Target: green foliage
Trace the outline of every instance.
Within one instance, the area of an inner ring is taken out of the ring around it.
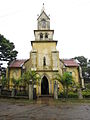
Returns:
[[[86,83],[88,84],[85,84],[85,87],[88,89],[90,89],[90,83]]]
[[[8,78],[7,80],[5,76],[2,76],[2,78],[0,82],[2,86],[2,88],[9,86],[8,85]]]
[[[61,80],[62,85],[67,87],[73,84],[74,82],[72,76],[69,72],[64,72],[64,73]]]
[[[65,97],[69,97],[68,96],[69,87],[75,84],[75,82],[73,80],[72,75],[68,72],[64,72],[62,76],[60,74],[56,74],[54,79],[58,80],[63,86],[63,89],[64,93],[63,93]]]
[[[15,50],[14,49],[15,47],[13,42],[11,42],[5,38],[4,37],[4,36],[0,34],[0,61],[8,61],[9,63],[15,59],[17,55],[18,52]]]
[[[68,94],[68,98],[78,98],[78,96],[77,92],[69,92]],[[64,98],[65,97],[64,93],[59,93],[58,97],[60,98]]]
[[[73,58],[76,59],[80,62],[81,68],[83,66],[87,66],[87,58],[86,58],[83,56],[80,56]]]
[[[38,83],[39,83],[40,77],[40,75],[34,71],[28,70],[30,71],[28,71],[23,74],[21,79],[22,79],[23,84],[29,84],[30,80],[32,80],[32,84],[34,85]]]
[[[69,92],[68,95],[69,98],[78,98],[78,96],[77,92]]]
[[[83,91],[82,94],[84,98],[90,98],[90,89],[87,89]]]
[[[72,91],[68,92],[68,98],[78,98],[78,94],[77,91]],[[87,90],[82,91],[83,98],[90,98],[90,90],[89,89],[85,89]],[[62,93],[60,92],[58,96],[60,98],[64,98],[65,96],[63,92]]]
[[[28,92],[26,91],[24,91],[20,90],[22,91],[18,90],[20,91],[17,90],[16,96],[28,96]]]
[[[16,79],[12,78],[12,82],[15,88],[18,87],[19,87],[20,80],[18,79]]]
[[[85,83],[86,83],[90,82],[90,59],[88,63],[87,61],[87,57],[86,59],[84,56],[79,56],[74,58],[75,59],[77,59],[80,63],[80,65],[82,69],[82,75],[85,81]]]

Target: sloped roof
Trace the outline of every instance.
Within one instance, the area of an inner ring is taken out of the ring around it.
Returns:
[[[40,15],[37,19],[38,20],[41,16],[43,13],[47,16],[48,19],[50,19],[49,16],[44,12],[46,11],[42,11]]]
[[[9,66],[10,68],[13,67],[11,68],[18,67],[22,67],[22,66],[25,62],[27,60],[14,60],[14,62],[13,60]]]
[[[73,59],[63,59],[63,62],[65,66],[74,67],[78,67],[80,65]]]

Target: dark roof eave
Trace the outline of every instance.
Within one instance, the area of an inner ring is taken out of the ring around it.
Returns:
[[[49,41],[45,40],[41,40],[43,41],[31,41],[31,46],[33,42],[34,43],[41,43],[48,42],[46,43],[51,42],[56,42],[56,45],[58,41],[56,40],[47,40]]]
[[[52,31],[54,34],[54,30],[34,30],[34,35],[36,31],[40,31],[38,32],[43,31]]]
[[[79,67],[79,65],[65,65],[64,63],[65,67]]]
[[[22,66],[19,67],[18,65],[18,67],[14,66],[16,67],[12,66],[8,66],[8,68],[22,68]]]

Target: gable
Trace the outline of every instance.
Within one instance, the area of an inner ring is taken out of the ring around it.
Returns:
[[[46,20],[50,20],[50,19],[44,11],[40,14],[40,15],[37,20],[40,21],[42,21],[40,20],[44,18]]]

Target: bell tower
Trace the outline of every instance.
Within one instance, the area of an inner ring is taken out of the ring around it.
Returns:
[[[34,30],[34,32],[35,40],[31,41],[32,49],[30,53],[30,61],[31,65],[30,63],[31,70],[33,70],[40,74],[41,77],[40,86],[37,86],[37,94],[41,95],[42,94],[49,94],[53,95],[54,84],[53,77],[54,74],[59,72],[61,73],[60,65],[59,54],[59,53],[56,48],[57,44],[57,40],[53,40],[54,30],[51,30],[50,27],[50,19],[48,15],[46,13],[44,8],[44,4],[43,3],[43,7],[40,14],[37,19],[37,30]],[[46,87],[43,87],[44,86]]]
[[[49,16],[45,13],[44,4],[43,5],[43,9],[42,7],[41,13],[37,19],[37,30],[34,30],[35,38],[36,41],[38,41],[41,40],[39,41],[44,40],[53,40],[53,36],[54,30],[50,30],[50,20]]]

